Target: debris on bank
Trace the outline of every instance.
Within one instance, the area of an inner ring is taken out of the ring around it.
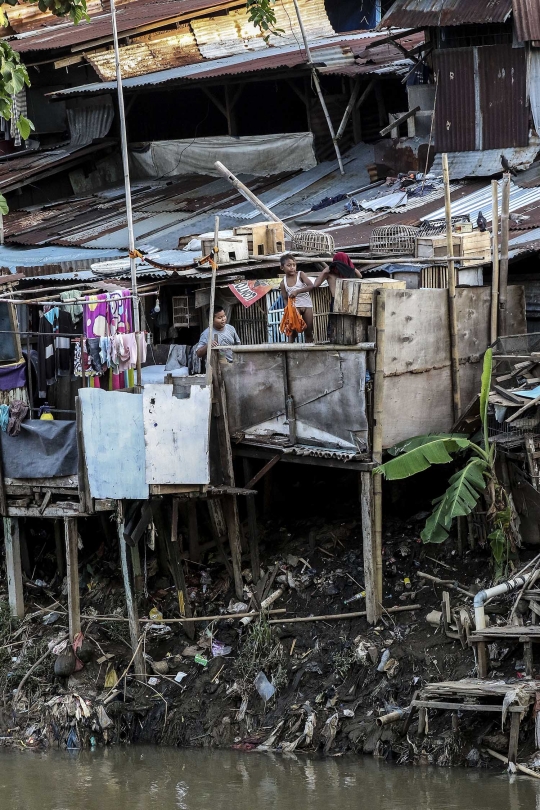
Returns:
[[[24,582],[28,600],[36,609],[19,622],[10,619],[5,606],[0,614],[0,680],[3,696],[0,743],[25,748],[54,747],[76,749],[123,743],[137,743],[339,755],[349,751],[382,757],[399,763],[486,766],[493,751],[504,758],[513,744],[519,759],[540,772],[540,755],[534,754],[539,683],[526,673],[519,639],[490,644],[490,680],[479,682],[470,641],[474,594],[486,586],[488,552],[478,546],[465,550],[462,558],[448,547],[429,553],[419,539],[423,513],[405,523],[391,522],[385,538],[385,609],[380,621],[371,628],[362,614],[364,597],[360,526],[356,520],[310,526],[266,524],[260,541],[266,553],[258,586],[253,586],[249,569],[244,569],[244,600],[237,600],[230,577],[222,563],[211,556],[207,565],[188,564],[187,588],[196,620],[193,639],[179,616],[176,590],[162,562],[147,544],[144,590],[139,597],[143,648],[148,670],[145,683],[134,669],[116,549],[101,543],[80,565],[82,635],[69,644],[65,587],[56,570],[52,553],[36,562],[34,578]],[[505,622],[517,601],[517,619],[524,625],[532,620],[518,592],[493,601],[486,609],[495,624]],[[517,741],[510,740],[518,713],[521,721]],[[471,684],[460,697],[458,684]],[[346,613],[351,619],[331,618]],[[497,708],[485,710],[490,700]]]

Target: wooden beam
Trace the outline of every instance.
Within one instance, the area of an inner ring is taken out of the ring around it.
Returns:
[[[180,616],[188,618],[192,618],[192,613],[185,578],[178,539],[178,519],[179,503],[177,499],[173,497],[172,502],[171,527],[170,538],[166,533],[165,537],[170,567],[177,592],[178,603]],[[194,639],[195,629],[193,623],[181,624],[184,630],[190,639]]]
[[[380,132],[380,136],[384,136],[390,133],[392,130],[397,128],[403,123],[416,114],[420,110],[420,106],[416,106],[414,109],[410,110],[391,122],[388,126],[384,127]]]
[[[374,519],[373,476],[371,472],[361,472],[361,511],[362,527],[363,549],[364,581],[366,593],[366,610],[368,623],[373,624],[377,622],[381,614],[381,609],[378,597],[377,578],[374,550]]]
[[[239,520],[236,496],[224,496],[223,501],[223,510],[228,532],[229,542],[231,554],[236,598],[242,599],[243,595],[243,582],[242,578],[240,524]]]
[[[24,618],[24,604],[20,548],[19,523],[18,519],[4,518],[4,530],[6,561],[6,567],[8,587],[8,597],[11,617],[20,619]]]
[[[81,632],[80,603],[78,562],[78,542],[77,517],[66,517],[64,521],[65,547],[66,551],[67,571],[68,601],[69,636],[71,641]]]
[[[278,453],[265,464],[256,474],[250,481],[245,484],[245,489],[252,489],[275,465],[282,458],[282,454]]]
[[[248,520],[249,541],[252,573],[254,583],[257,583],[260,578],[260,565],[259,554],[258,531],[256,515],[255,495],[246,496],[246,504]],[[245,479],[249,479],[250,475],[250,460],[244,456],[243,461],[243,470]]]
[[[228,118],[226,106],[222,104],[220,100],[205,86],[201,86],[201,89],[204,93],[212,102],[218,110],[227,120]]]
[[[139,643],[139,624],[137,607],[133,597],[127,558],[127,547],[124,535],[124,506],[122,501],[118,501],[117,513],[118,539],[119,537],[121,565],[126,599],[126,603],[132,651],[134,656],[135,675],[138,680],[145,681],[145,674],[146,672],[143,652]]]
[[[521,718],[521,714],[517,712],[511,713],[511,721],[509,742],[508,757],[509,762],[514,763],[516,762],[518,753],[519,735]]]
[[[289,86],[302,102],[307,107],[307,99],[305,95],[296,85],[293,80],[286,80],[287,85]]]

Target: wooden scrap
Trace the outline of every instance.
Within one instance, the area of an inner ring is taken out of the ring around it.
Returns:
[[[516,419],[531,408],[540,404],[540,396],[537,396],[535,399],[531,400],[505,420],[507,424],[509,424],[516,420]]]

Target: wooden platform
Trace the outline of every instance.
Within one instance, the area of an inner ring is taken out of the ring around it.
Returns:
[[[522,680],[509,683],[501,681],[478,679],[465,679],[460,681],[451,681],[428,684],[416,693],[410,705],[410,711],[404,728],[407,732],[415,712],[419,711],[418,734],[425,734],[427,724],[427,711],[432,710],[442,710],[456,713],[465,711],[499,713],[502,719],[507,711],[511,719],[508,760],[515,763],[517,756],[520,722],[535,701],[536,692],[540,690],[540,680]],[[511,693],[519,689],[520,700],[516,696],[512,699]],[[505,699],[511,703],[505,707]]]
[[[523,652],[526,676],[533,677],[533,653],[532,644],[540,642],[540,625],[525,626],[513,625],[507,625],[505,626],[496,626],[474,631],[469,635],[469,643],[477,645],[477,651],[488,642],[501,641],[507,640],[519,642],[523,644]],[[482,678],[487,677],[488,659],[487,655],[476,655],[479,662],[479,673]]]

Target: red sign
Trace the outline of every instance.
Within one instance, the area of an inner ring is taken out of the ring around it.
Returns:
[[[229,288],[246,309],[265,296],[272,288],[272,284],[266,280],[245,280],[235,284],[229,284]]]

